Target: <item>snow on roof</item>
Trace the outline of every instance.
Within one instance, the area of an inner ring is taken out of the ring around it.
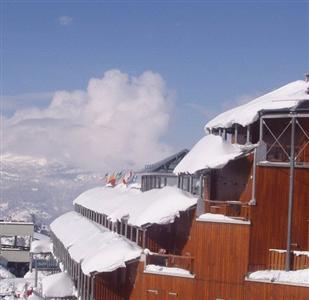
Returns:
[[[140,227],[147,224],[166,224],[173,223],[176,217],[178,217],[180,211],[184,211],[196,204],[197,200],[194,196],[175,187],[168,186],[161,189],[155,189],[145,192],[133,190],[126,190],[115,188],[110,188],[102,187],[89,190],[79,196],[74,200],[74,204],[78,204],[97,212],[107,215],[110,220],[114,222],[123,218],[127,218],[129,224]]]
[[[48,276],[44,277],[42,280],[42,294],[44,298],[63,298],[67,297],[74,296],[74,284],[72,280],[68,274],[66,273],[60,272],[62,273],[58,273]]]
[[[205,136],[195,144],[191,150],[179,163],[174,170],[174,174],[187,173],[193,174],[196,172],[203,169],[212,168],[221,168],[226,165],[229,161],[234,159],[240,156],[245,152],[243,147],[237,144],[232,144],[229,142],[224,140],[221,136],[217,136],[210,134]]]
[[[301,284],[309,284],[309,269],[304,269],[302,270],[292,271],[270,270],[257,271],[250,274],[249,273],[248,279],[255,280],[260,280],[274,282],[290,283]]]
[[[52,244],[50,240],[35,240],[31,242],[30,252],[33,253],[37,254],[42,253],[51,253],[52,251]]]
[[[291,108],[297,105],[303,100],[309,100],[309,96],[306,92],[309,86],[309,82],[300,80],[298,81],[292,82],[282,87],[264,95],[253,100],[245,104],[232,109],[222,113],[210,121],[205,125],[205,129],[218,128],[228,128],[237,123],[243,126],[247,126],[257,120],[258,116],[258,112],[262,110],[277,109]]]
[[[120,267],[125,267],[125,263],[141,256],[142,249],[134,243],[124,237],[101,226],[91,221],[75,212],[69,212],[57,218],[50,226],[53,232],[68,250],[71,257],[76,262],[81,263],[81,267],[84,274],[88,275],[93,272],[110,272],[115,270]]]

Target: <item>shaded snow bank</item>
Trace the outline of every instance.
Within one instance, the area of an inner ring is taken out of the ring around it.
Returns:
[[[168,267],[150,264],[145,266],[144,272],[155,273],[160,273],[163,275],[181,276],[188,277],[193,277],[193,276],[190,272],[190,271],[184,269],[173,267]]]
[[[278,109],[291,108],[299,104],[303,100],[309,100],[309,94],[306,92],[309,86],[309,83],[305,81],[299,80],[285,85],[280,88],[273,91],[255,99],[245,104],[232,109],[222,113],[210,121],[205,125],[205,130],[213,128],[226,128],[230,127],[234,124],[239,124],[243,126],[247,126],[257,120],[259,111],[263,110]]]
[[[5,279],[15,278],[15,276],[8,270],[2,266],[0,264],[0,280]]]
[[[123,218],[127,219],[129,224],[139,227],[148,224],[166,224],[174,222],[175,218],[179,216],[179,211],[184,211],[197,203],[197,199],[192,195],[177,188],[168,186],[161,189],[155,189],[145,192],[130,189],[101,187],[92,189],[85,192],[75,199],[73,203],[78,204],[93,211],[107,215],[109,219],[114,222]]]
[[[95,223],[90,221],[86,218],[75,212],[68,212],[55,220],[50,226],[52,231],[68,250],[70,255],[73,260],[81,264],[82,272],[87,275],[93,272],[110,272],[115,270],[120,267],[126,267],[125,262],[141,257],[142,249],[134,243],[123,237]]]
[[[249,273],[248,279],[255,280],[261,280],[273,282],[289,283],[300,284],[309,284],[309,269],[303,269],[305,270],[289,271],[289,272],[278,270],[269,270],[257,271],[250,274]]]
[[[237,219],[226,216],[222,214],[217,214],[207,213],[201,215],[196,219],[199,221],[211,222],[222,223],[226,223],[239,224],[243,224],[247,225],[250,224],[250,221],[240,220],[242,219]]]
[[[42,280],[42,294],[44,298],[62,298],[67,297],[74,296],[75,291],[74,284],[72,280],[69,276],[68,274],[62,272],[60,273],[59,273],[44,277]]]
[[[249,150],[246,148],[237,144],[231,144],[230,142],[226,141],[220,136],[210,134],[205,136],[197,142],[186,156],[179,163],[174,170],[174,174],[187,173],[193,174],[199,170],[206,169],[221,168],[225,166],[229,161],[241,156]]]

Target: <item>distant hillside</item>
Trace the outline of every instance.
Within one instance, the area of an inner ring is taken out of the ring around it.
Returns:
[[[4,219],[11,218],[15,220],[31,220],[33,215],[37,221],[49,224],[55,217],[71,209],[73,199],[82,192],[92,187],[102,185],[104,180],[102,175],[88,172],[76,169],[54,162],[47,162],[46,160],[23,156],[15,156],[7,154],[1,156],[0,181],[0,218]]]

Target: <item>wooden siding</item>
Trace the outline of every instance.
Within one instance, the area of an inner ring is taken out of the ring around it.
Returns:
[[[139,266],[140,262],[134,262],[127,265],[126,268],[120,268],[112,272],[98,274],[95,278],[94,285],[94,299],[99,300],[124,300],[131,299],[130,296],[134,287],[135,282],[138,274]]]
[[[251,154],[250,156],[234,160],[229,162],[224,168],[220,169],[212,170],[211,189],[211,200],[220,200],[224,201],[231,200],[246,202],[250,201],[252,197],[252,169],[253,155]]]
[[[256,198],[257,204],[251,210],[251,216],[252,228],[250,238],[250,270],[263,269],[267,268],[268,254],[269,249],[286,249],[287,231],[288,199],[289,185],[289,169],[281,167],[267,167],[257,166],[257,181]],[[293,213],[292,240],[293,245],[292,250],[308,250],[308,231],[309,209],[309,174],[308,169],[304,169],[296,168],[295,173],[294,208]]]
[[[155,224],[148,228],[146,232],[146,240],[145,247],[149,249],[154,252],[157,252],[161,249],[165,249],[167,254],[186,255],[192,255],[193,247],[191,240],[191,235],[192,225],[194,221],[195,217],[195,209],[191,209],[180,213],[180,217],[175,219],[174,223],[166,225],[159,225]]]
[[[243,300],[302,300],[309,300],[309,287],[296,286],[290,285],[281,284],[263,283],[258,282],[246,281],[244,284],[244,296]],[[226,298],[226,300],[230,298]]]
[[[197,220],[195,233],[196,237],[194,257],[195,257],[195,272],[198,279],[215,281],[220,282],[241,283],[247,271],[249,248],[249,238],[250,226],[246,225],[219,223],[201,222]]]
[[[138,270],[138,274],[136,278],[135,284],[130,296],[129,300],[173,300],[171,299],[184,300],[197,299],[195,296],[195,291],[194,287],[195,279],[191,278],[185,278],[174,276],[159,275],[146,273],[143,272],[143,263],[140,263]]]
[[[251,298],[243,299],[243,283],[227,283],[208,281],[198,281],[196,285],[196,298],[188,298],[188,300],[214,300],[218,299],[223,300],[251,300]]]

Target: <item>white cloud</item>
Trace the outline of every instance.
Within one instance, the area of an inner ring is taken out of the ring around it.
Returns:
[[[73,18],[69,16],[61,16],[57,19],[59,24],[59,25],[63,26],[67,26],[72,24],[73,20]]]
[[[169,113],[171,105],[170,94],[161,75],[148,71],[137,77],[131,77],[117,70],[111,70],[106,72],[102,78],[94,78],[90,79],[86,90],[64,91],[55,92],[52,101],[46,109],[40,109],[36,107],[17,111],[13,117],[4,119],[3,133],[4,139],[4,151],[18,154],[36,156],[65,161],[77,166],[89,169],[110,170],[116,168],[130,167],[137,168],[146,163],[155,161],[169,154],[170,148],[159,140],[168,130]]]
[[[33,103],[37,103],[37,105],[41,107],[52,99],[54,93],[52,92],[36,92],[34,93],[26,93],[11,95],[4,95],[0,96],[0,100],[4,114],[9,113],[18,109],[21,109],[29,106],[29,104]]]

